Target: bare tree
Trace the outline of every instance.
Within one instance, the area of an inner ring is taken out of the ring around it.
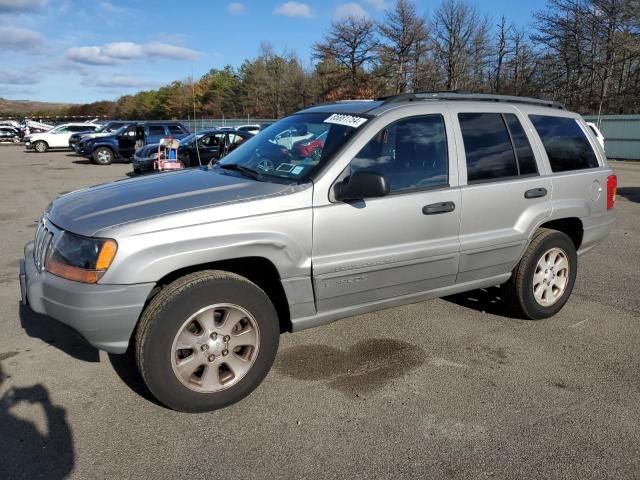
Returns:
[[[503,67],[506,57],[512,53],[508,40],[511,31],[511,27],[507,25],[505,16],[503,14],[498,28],[496,39],[496,65],[494,75],[494,90],[497,94],[502,92],[502,81]]]
[[[375,58],[375,47],[376,43],[374,22],[367,18],[351,16],[343,20],[333,22],[329,31],[326,35],[324,41],[313,44],[313,57],[322,61],[333,61],[338,66],[346,69],[350,86],[350,92],[352,97],[358,96],[358,92],[365,67]]]
[[[433,38],[436,60],[442,68],[446,80],[445,85],[447,89],[454,89],[463,88],[474,82],[473,74],[477,75],[479,70],[484,66],[487,47],[488,20],[480,15],[477,10],[464,0],[444,0],[435,13],[433,23]]]
[[[377,25],[381,40],[379,51],[382,64],[387,74],[391,79],[393,93],[407,92],[414,83],[413,79],[415,75],[422,56],[426,51],[427,30],[425,18],[420,16],[416,13],[416,5],[410,0],[397,0],[392,10],[386,11],[384,20]]]

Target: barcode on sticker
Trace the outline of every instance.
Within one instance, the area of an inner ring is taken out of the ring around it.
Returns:
[[[324,123],[336,124],[350,127],[357,128],[361,125],[367,121],[367,118],[350,115],[342,114],[333,114],[325,120]]]

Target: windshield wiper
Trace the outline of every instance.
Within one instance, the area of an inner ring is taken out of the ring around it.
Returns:
[[[258,181],[262,181],[263,179],[262,175],[258,172],[252,169],[239,164],[232,163],[228,164],[223,164],[219,163],[216,165],[220,168],[229,170],[238,171],[248,177]]]

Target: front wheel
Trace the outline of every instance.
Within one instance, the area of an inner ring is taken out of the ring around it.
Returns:
[[[38,141],[34,143],[34,150],[39,153],[45,153],[48,149],[48,145],[46,142],[42,141]]]
[[[571,239],[565,234],[559,231],[542,228],[535,233],[521,260],[515,268],[509,281],[503,286],[507,293],[507,299],[516,314],[527,319],[544,319],[552,316],[562,309],[570,297],[575,282],[577,271],[577,256],[575,246]]]
[[[276,311],[265,293],[257,286],[241,276],[221,271],[202,271],[182,277],[160,291],[151,301],[143,313],[136,335],[136,358],[139,370],[148,388],[160,402],[175,410],[190,412],[201,412],[219,409],[241,400],[258,386],[269,371],[276,355],[280,333]]]
[[[93,157],[94,161],[99,165],[111,165],[114,156],[112,151],[108,148],[104,147],[100,147],[94,152]]]

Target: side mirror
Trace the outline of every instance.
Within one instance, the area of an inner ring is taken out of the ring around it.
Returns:
[[[340,201],[357,200],[387,196],[390,190],[389,184],[384,176],[380,173],[367,171],[356,171],[345,181],[338,183],[334,188],[334,192],[336,200]]]

